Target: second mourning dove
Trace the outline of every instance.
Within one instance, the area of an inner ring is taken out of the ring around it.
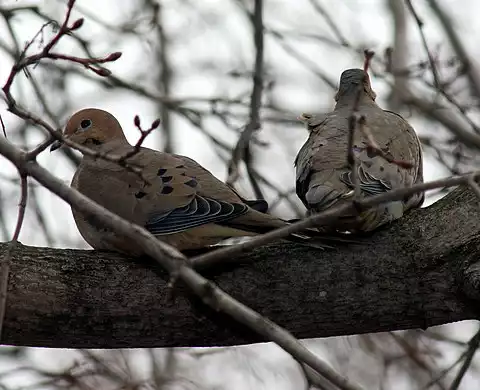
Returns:
[[[231,237],[246,236],[263,233],[284,226],[289,223],[265,213],[268,206],[265,201],[245,201],[235,191],[193,160],[184,156],[165,153],[143,147],[125,161],[130,165],[142,168],[142,176],[126,169],[116,162],[85,154],[72,180],[72,186],[99,204],[127,220],[144,227],[158,238],[182,251],[209,246]],[[88,108],[75,113],[69,120],[64,131],[65,138],[103,154],[124,156],[135,148],[129,144],[118,121],[108,112],[98,109]],[[136,255],[141,254],[141,249],[132,241],[98,225],[73,208],[74,219],[83,238],[95,249],[113,250]],[[300,234],[288,236],[293,241],[307,241],[309,237]],[[60,148],[61,142],[55,142],[50,150]]]
[[[359,129],[355,129],[353,151],[358,163],[356,174],[361,196],[369,196],[423,182],[421,145],[413,128],[399,114],[381,109],[375,102],[376,95],[371,87],[368,74],[360,69],[348,69],[341,74],[339,89],[335,97],[336,105],[333,111],[321,117],[303,116],[310,134],[308,139],[299,152],[295,160],[296,170],[296,190],[299,197],[310,212],[319,212],[339,204],[353,200],[354,188],[351,169],[347,161],[347,148],[349,132],[349,119],[353,113],[358,96],[357,115],[364,116],[366,127],[382,152],[393,160],[411,162],[413,167],[407,169],[390,162],[367,147],[367,140]],[[356,232],[370,231],[384,224],[400,218],[409,209],[421,206],[424,199],[424,193],[418,193],[401,200],[376,206],[357,215],[343,215],[333,227],[337,230]]]

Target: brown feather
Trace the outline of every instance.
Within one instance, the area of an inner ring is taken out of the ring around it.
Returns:
[[[131,222],[161,233],[155,233],[159,239],[181,250],[195,249],[215,244],[230,237],[247,236],[261,233],[287,225],[287,222],[251,208],[235,191],[193,160],[184,156],[169,154],[142,147],[138,152],[126,160],[127,164],[141,168],[142,175],[127,170],[118,163],[84,155],[72,181],[72,186],[102,206]],[[102,154],[125,156],[134,149],[127,141],[120,124],[110,113],[96,109],[85,109],[74,114],[68,122],[64,133],[65,137],[84,145]],[[142,252],[135,242],[104,228],[91,218],[87,218],[80,212],[73,210],[75,221],[82,236],[93,248],[119,251],[136,255]],[[212,223],[211,218],[222,217],[216,223]],[[291,236],[292,240],[303,240],[303,237]],[[264,201],[260,208],[266,211]]]

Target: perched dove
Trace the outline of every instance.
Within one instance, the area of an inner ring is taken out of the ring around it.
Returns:
[[[407,169],[386,161],[383,157],[366,148],[368,141],[356,125],[353,149],[358,164],[357,177],[361,196],[369,196],[423,182],[421,145],[413,128],[399,114],[381,109],[375,102],[376,95],[371,87],[368,74],[360,69],[348,69],[341,74],[339,89],[335,97],[336,105],[333,111],[320,117],[305,115],[301,119],[305,121],[310,134],[308,139],[299,152],[295,160],[296,170],[296,192],[310,213],[322,211],[331,207],[353,199],[354,189],[351,169],[347,162],[347,148],[349,129],[349,119],[353,112],[356,98],[360,97],[357,108],[357,116],[364,116],[366,129],[370,132],[379,148],[393,160],[413,163],[412,167]],[[418,193],[399,201],[392,202],[374,207],[355,216],[349,215],[342,216],[331,228],[350,232],[370,231],[384,224],[400,218],[409,209],[421,206],[424,199],[424,193]]]
[[[142,176],[126,169],[116,162],[108,161],[99,157],[95,158],[85,154],[72,180],[72,186],[99,204],[127,220],[144,227],[161,240],[181,250],[195,249],[215,244],[226,238],[259,234],[284,226],[289,223],[265,213],[269,205],[264,201],[247,201],[239,196],[234,190],[190,158],[178,155],[165,153],[141,147],[139,151],[126,159],[127,164],[141,168]],[[89,108],[76,113],[68,120],[63,137],[103,154],[124,156],[135,149],[127,141],[120,125],[116,118],[106,111]],[[74,218],[81,235],[93,248],[111,250],[137,255],[142,250],[132,241],[98,225],[73,209]],[[288,236],[289,240],[303,242],[309,240],[307,236],[299,234]],[[62,144],[56,141],[51,150],[59,148]]]

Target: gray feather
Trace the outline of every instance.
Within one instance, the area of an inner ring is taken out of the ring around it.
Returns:
[[[310,133],[307,140],[300,150],[295,160],[296,172],[296,193],[310,212],[318,212],[351,199],[354,187],[352,173],[347,161],[347,149],[349,130],[349,119],[352,114],[356,99],[359,91],[358,114],[365,117],[366,127],[383,153],[395,160],[412,162],[414,167],[406,169],[387,161],[383,157],[373,153],[367,146],[368,139],[357,128],[354,134],[354,152],[358,165],[357,177],[361,196],[367,197],[423,182],[422,155],[420,143],[412,127],[398,114],[382,110],[375,102],[375,94],[371,87],[368,75],[360,69],[351,69],[342,73],[339,89],[336,96],[337,103],[334,111],[317,117],[304,114],[302,118]],[[341,218],[341,229],[370,231],[381,225],[399,218],[409,209],[422,206],[424,195],[419,193],[400,201],[378,206],[355,217]]]

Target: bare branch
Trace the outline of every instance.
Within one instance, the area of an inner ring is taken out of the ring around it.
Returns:
[[[389,105],[393,111],[398,111],[401,107],[401,99],[399,95],[404,90],[408,88],[409,78],[404,73],[408,66],[409,53],[408,38],[409,31],[406,16],[406,8],[404,2],[396,0],[388,0],[389,8],[393,17],[394,25],[394,41],[393,48],[388,48],[385,50],[386,64],[386,72],[394,75],[394,86],[389,97]]]
[[[455,135],[462,143],[471,148],[480,149],[480,136],[472,132],[468,127],[463,124],[443,107],[442,107],[423,98],[417,96],[411,92],[402,96],[404,103],[411,105],[420,111],[427,117],[432,119],[440,123]]]
[[[472,95],[479,99],[480,99],[480,78],[478,69],[471,60],[454,27],[454,23],[440,6],[436,0],[428,0],[429,5],[438,18],[448,37],[452,46],[463,65],[469,81],[469,85],[472,91]]]
[[[268,318],[287,327],[297,338],[314,338],[405,329],[420,329],[451,322],[479,318],[478,308],[479,296],[469,294],[464,289],[469,267],[479,259],[480,212],[477,196],[467,187],[457,189],[432,206],[410,212],[403,218],[361,240],[361,244],[338,247],[330,251],[320,251],[289,243],[264,246],[246,254],[238,254],[234,260],[242,266],[221,265],[204,273],[217,284]],[[2,343],[63,348],[185,347],[248,344],[267,341],[222,312],[209,308],[183,283],[176,284],[174,291],[175,302],[167,301],[168,273],[154,267],[151,260],[130,258],[110,252],[85,250],[64,250],[19,246],[13,256],[11,280],[9,287],[9,304]],[[0,244],[0,252],[4,253],[9,244]],[[479,278],[479,267],[474,275]]]
[[[474,177],[470,177],[467,182],[470,187],[472,190],[477,196],[480,200],[480,187],[476,182]]]
[[[151,7],[152,17],[151,25],[154,25],[158,36],[157,58],[160,66],[158,78],[158,84],[160,90],[166,98],[171,97],[174,67],[173,69],[171,62],[170,54],[172,43],[167,34],[165,27],[166,21],[164,7],[160,1],[147,1],[148,6]],[[158,102],[160,114],[162,122],[162,131],[164,142],[164,151],[167,153],[173,153],[173,133],[171,115],[169,110],[173,107],[160,101]]]
[[[465,353],[462,357],[465,359],[450,388],[450,390],[456,390],[458,389],[463,378],[470,365],[475,354],[479,347],[480,343],[480,331],[475,334],[475,335],[469,342],[469,346]]]
[[[333,20],[324,7],[320,4],[318,0],[310,0],[310,3],[317,12],[322,15],[328,25],[336,36],[338,40],[341,45],[347,47],[351,47],[351,45],[342,33],[339,27]]]
[[[213,251],[206,254],[195,257],[190,260],[191,264],[200,268],[209,266],[221,260],[224,261],[232,258],[232,256],[256,248],[305,229],[316,226],[326,224],[343,214],[354,213],[364,209],[388,202],[402,199],[416,193],[438,188],[450,187],[468,183],[471,177],[480,177],[480,171],[459,175],[424,183],[416,184],[410,187],[401,188],[378,195],[368,197],[342,205],[333,207],[327,210],[308,217],[300,221],[265,234],[263,234],[243,243]]]
[[[374,155],[379,156],[385,160],[390,163],[398,166],[405,169],[409,169],[413,167],[413,163],[408,161],[396,160],[390,155],[387,155],[378,145],[370,131],[367,125],[366,118],[362,115],[358,120],[358,125],[360,132],[364,135],[367,140],[367,145],[366,147],[368,151]]]
[[[261,335],[276,343],[297,359],[302,361],[314,369],[342,389],[359,389],[359,387],[342,378],[314,354],[306,348],[288,332],[271,321],[263,317],[248,307],[235,300],[190,268],[185,257],[172,247],[158,240],[143,228],[137,225],[132,224],[97,204],[77,191],[67,186],[53,176],[34,161],[29,161],[4,139],[0,139],[0,153],[25,173],[33,177],[45,187],[59,196],[73,207],[107,227],[118,233],[133,239],[141,245],[143,250],[163,267],[172,275],[178,275],[179,279],[186,283],[192,291],[200,297],[204,303],[216,310],[222,311],[238,321],[253,329]]]
[[[354,147],[355,131],[358,119],[357,116],[358,112],[358,108],[362,94],[364,93],[363,88],[363,84],[359,85],[355,97],[351,113],[348,119],[348,124],[347,153],[347,162],[350,167],[352,174],[351,176],[354,189],[354,199],[359,201],[361,192],[358,174],[358,163],[354,151]],[[365,50],[364,72],[368,74],[370,62],[374,54],[374,51]],[[369,75],[364,75],[365,79]]]
[[[429,48],[428,44],[423,28],[424,24],[422,20],[418,15],[411,1],[412,0],[405,0],[408,8],[412,14],[415,20],[419,30],[424,48],[427,54],[434,81],[434,84],[437,89],[443,89],[442,83],[440,82],[440,78],[435,63],[433,56]]]
[[[96,58],[92,59],[69,56],[56,53],[51,53],[51,49],[56,45],[61,38],[80,28],[83,23],[83,19],[79,19],[73,23],[70,27],[68,25],[72,8],[76,0],[69,0],[65,18],[57,33],[44,47],[40,53],[32,55],[26,57],[26,52],[36,37],[29,42],[12,68],[5,84],[2,89],[6,97],[10,110],[14,109],[15,101],[10,91],[13,82],[16,75],[30,65],[38,63],[41,60],[46,58],[55,59],[61,59],[78,63],[93,71],[101,76],[109,76],[110,72],[106,69],[101,67],[93,67],[92,64],[111,62],[115,61],[122,56],[120,52],[113,53],[104,58]],[[41,28],[39,34],[44,29],[45,25]]]
[[[264,56],[264,36],[263,13],[263,0],[255,0],[254,11],[251,17],[252,25],[254,32],[254,42],[256,50],[255,62],[253,76],[253,87],[250,100],[250,113],[249,122],[242,132],[238,141],[233,150],[231,159],[228,168],[228,174],[227,183],[232,186],[239,177],[239,164],[241,160],[245,161],[249,175],[250,182],[254,190],[256,198],[260,199],[264,199],[263,194],[250,168],[251,162],[250,141],[255,131],[259,129],[261,125],[260,120],[260,110],[262,103],[263,77],[264,65],[263,66]]]
[[[132,157],[139,152],[142,145],[145,140],[151,132],[157,128],[160,124],[160,119],[155,120],[147,130],[142,130],[140,123],[140,119],[137,114],[134,118],[134,123],[138,130],[140,131],[141,135],[131,151],[119,157],[118,160],[114,159],[112,160],[121,164],[119,165],[125,164],[126,160]],[[141,170],[138,171],[142,174]]]
[[[13,252],[18,243],[18,240],[24,219],[28,194],[28,186],[27,177],[23,172],[23,170],[19,169],[19,173],[21,178],[21,192],[17,221],[14,233],[5,255],[2,259],[0,270],[0,339],[1,339],[3,328],[3,324],[6,311],[6,307],[11,258]]]

